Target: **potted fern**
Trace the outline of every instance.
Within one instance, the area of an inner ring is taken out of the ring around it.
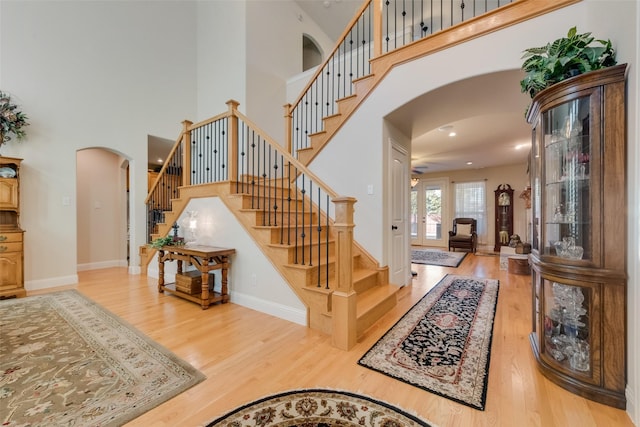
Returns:
[[[610,40],[596,40],[589,32],[578,35],[576,27],[572,27],[568,32],[567,37],[560,38],[542,47],[537,47],[526,49],[521,59],[525,60],[521,68],[526,73],[525,77],[521,82],[521,91],[529,94],[532,98],[540,91],[554,84],[571,77],[591,71],[616,65],[615,52]]]

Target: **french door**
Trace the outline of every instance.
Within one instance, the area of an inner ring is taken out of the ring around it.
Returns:
[[[448,217],[446,209],[447,204],[448,184],[448,180],[438,179],[420,179],[416,181],[412,181],[411,198],[411,244],[423,246],[447,246],[448,228],[442,224]]]

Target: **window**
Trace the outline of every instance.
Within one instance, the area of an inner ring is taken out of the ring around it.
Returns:
[[[454,183],[455,193],[455,218],[464,217],[477,219],[477,228],[478,242],[486,243],[487,227],[486,193],[484,180],[479,182]]]

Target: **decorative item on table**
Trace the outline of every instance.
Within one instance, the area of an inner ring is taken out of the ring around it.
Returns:
[[[197,230],[198,232],[198,211],[187,211],[186,216],[181,222],[182,228],[186,230],[185,235],[185,240],[187,244],[192,243],[196,241],[198,237]]]
[[[0,90],[0,149],[3,144],[9,142],[12,138],[12,133],[19,142],[21,140],[27,135],[23,129],[24,127],[29,125],[27,115],[19,110],[17,105],[11,102],[11,96]]]
[[[512,248],[516,248],[519,243],[521,243],[521,239],[519,235],[515,234],[511,236],[510,235],[510,240],[508,246]]]
[[[150,245],[152,248],[159,249],[165,246],[181,246],[185,244],[183,237],[168,235],[170,236],[161,237],[156,239],[152,241]]]

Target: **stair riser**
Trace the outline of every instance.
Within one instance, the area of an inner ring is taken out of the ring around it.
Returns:
[[[318,267],[313,259],[310,266],[309,260],[305,260],[305,265],[309,268],[296,268],[303,264],[297,266],[287,265],[293,278],[295,283],[305,283],[309,286],[316,286],[319,281],[322,287],[324,287],[326,282],[327,274],[332,278],[335,274],[335,264],[333,261],[329,263],[329,268],[327,273],[327,267],[324,263]]]
[[[244,215],[253,223],[258,226],[268,226],[289,225],[294,226],[297,224],[299,230],[307,230],[307,235],[309,232],[309,228],[310,224],[317,224],[316,214],[303,213],[294,213],[271,211],[261,211],[249,210],[241,213]],[[314,226],[314,234],[317,233],[317,226]]]
[[[260,237],[260,241],[266,244],[279,244],[292,245],[296,243],[296,236],[298,236],[298,241],[301,241],[301,230],[294,227],[286,228],[288,227],[255,227],[256,232]],[[327,231],[327,227],[323,227],[319,235],[314,228],[313,237],[314,242],[326,240]],[[308,234],[308,226],[307,229],[307,236]]]
[[[378,279],[376,274],[373,274],[354,282],[354,289],[357,293],[361,293],[377,285]]]
[[[296,200],[283,200],[279,198],[275,199],[274,198],[270,199],[254,198],[248,195],[238,195],[233,197],[238,199],[234,201],[234,207],[241,209],[263,209],[269,207],[272,211],[276,205],[278,211],[289,211],[296,212],[296,208],[299,213],[304,209],[306,211],[310,211],[308,201]]]
[[[394,294],[382,300],[374,307],[366,312],[367,313],[358,314],[357,323],[357,336],[361,336],[364,332],[386,313],[396,306],[397,302],[397,296]]]
[[[285,247],[271,246],[272,254],[276,262],[284,264],[292,264],[296,262],[300,263],[303,261],[308,264],[311,260],[315,265],[322,262],[329,257],[333,257],[335,253],[335,246],[334,242],[329,242],[329,244],[323,243],[319,245],[315,244],[311,247]],[[320,261],[318,258],[318,252],[320,252]],[[327,245],[329,253],[327,254]]]

